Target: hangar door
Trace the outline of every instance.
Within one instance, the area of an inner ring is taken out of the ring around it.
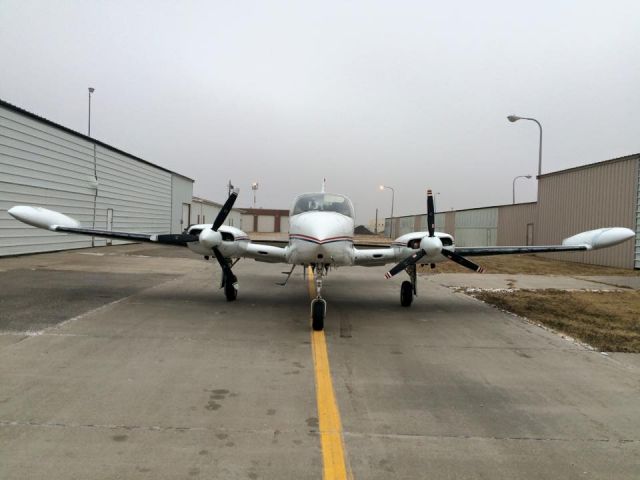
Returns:
[[[243,214],[241,218],[241,230],[242,230],[246,232],[253,232],[254,230],[254,216],[250,214]]]
[[[264,232],[271,233],[275,231],[275,217],[271,215],[258,215],[258,232]]]

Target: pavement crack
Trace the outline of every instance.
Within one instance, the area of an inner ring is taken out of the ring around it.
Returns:
[[[0,428],[16,427],[39,428],[78,429],[119,430],[132,431],[155,432],[223,432],[227,435],[232,434],[261,435],[266,435],[272,437],[277,437],[283,434],[295,434],[308,433],[307,429],[298,430],[292,429],[283,430],[279,429],[224,429],[212,427],[182,426],[142,425],[112,424],[94,424],[88,423],[84,424],[76,423],[54,422],[9,421],[0,421]]]
[[[358,438],[378,438],[401,439],[416,439],[420,438],[429,439],[451,439],[474,440],[507,441],[521,441],[544,442],[566,442],[603,443],[616,443],[620,444],[629,443],[640,443],[640,439],[615,439],[603,437],[604,438],[579,438],[557,437],[516,436],[488,436],[466,435],[447,435],[425,434],[392,434],[370,433],[363,433],[349,432],[345,431],[343,435]]]

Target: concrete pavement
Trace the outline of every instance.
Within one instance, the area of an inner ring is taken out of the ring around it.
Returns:
[[[0,260],[0,286],[11,293],[11,303],[3,306],[0,341],[0,478],[222,478],[321,478],[323,470],[310,342],[308,295],[299,270],[286,288],[278,286],[284,267],[241,260],[235,269],[241,283],[239,301],[229,304],[217,287],[218,268],[179,249],[135,245]],[[421,276],[418,296],[410,309],[399,307],[399,279],[384,280],[384,268],[342,268],[330,273],[323,290],[329,303],[326,334],[332,378],[342,422],[346,461],[355,479],[418,478],[605,478],[638,479],[640,456],[640,370],[586,349]]]

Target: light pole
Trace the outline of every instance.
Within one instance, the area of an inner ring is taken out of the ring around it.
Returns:
[[[515,204],[515,183],[518,178],[525,178],[529,179],[533,177],[530,175],[519,175],[521,176],[516,176],[513,180],[513,192],[512,203]]]
[[[96,90],[92,87],[89,87],[88,90],[88,135],[90,138],[91,134],[91,97],[92,93]]]
[[[253,191],[253,207],[256,208],[256,191],[257,191],[259,186],[258,182],[253,182],[251,186],[251,187]]]
[[[542,175],[541,174],[542,152],[542,127],[539,121],[533,118],[525,117],[521,117],[514,115],[510,115],[506,118],[511,122],[515,122],[519,120],[527,120],[535,122],[538,125],[540,133],[539,140],[539,153],[538,172],[538,176]]]
[[[390,233],[390,237],[393,238],[393,225],[394,221],[393,219],[394,201],[394,197],[395,193],[393,188],[389,186],[381,185],[379,186],[380,190],[383,191],[384,189],[388,189],[392,191],[391,212],[391,218]]]

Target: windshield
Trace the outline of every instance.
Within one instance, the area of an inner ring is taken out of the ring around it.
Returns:
[[[341,195],[325,193],[312,193],[298,196],[291,211],[291,216],[310,211],[321,211],[336,212],[354,219],[354,211],[351,201],[346,197]]]

